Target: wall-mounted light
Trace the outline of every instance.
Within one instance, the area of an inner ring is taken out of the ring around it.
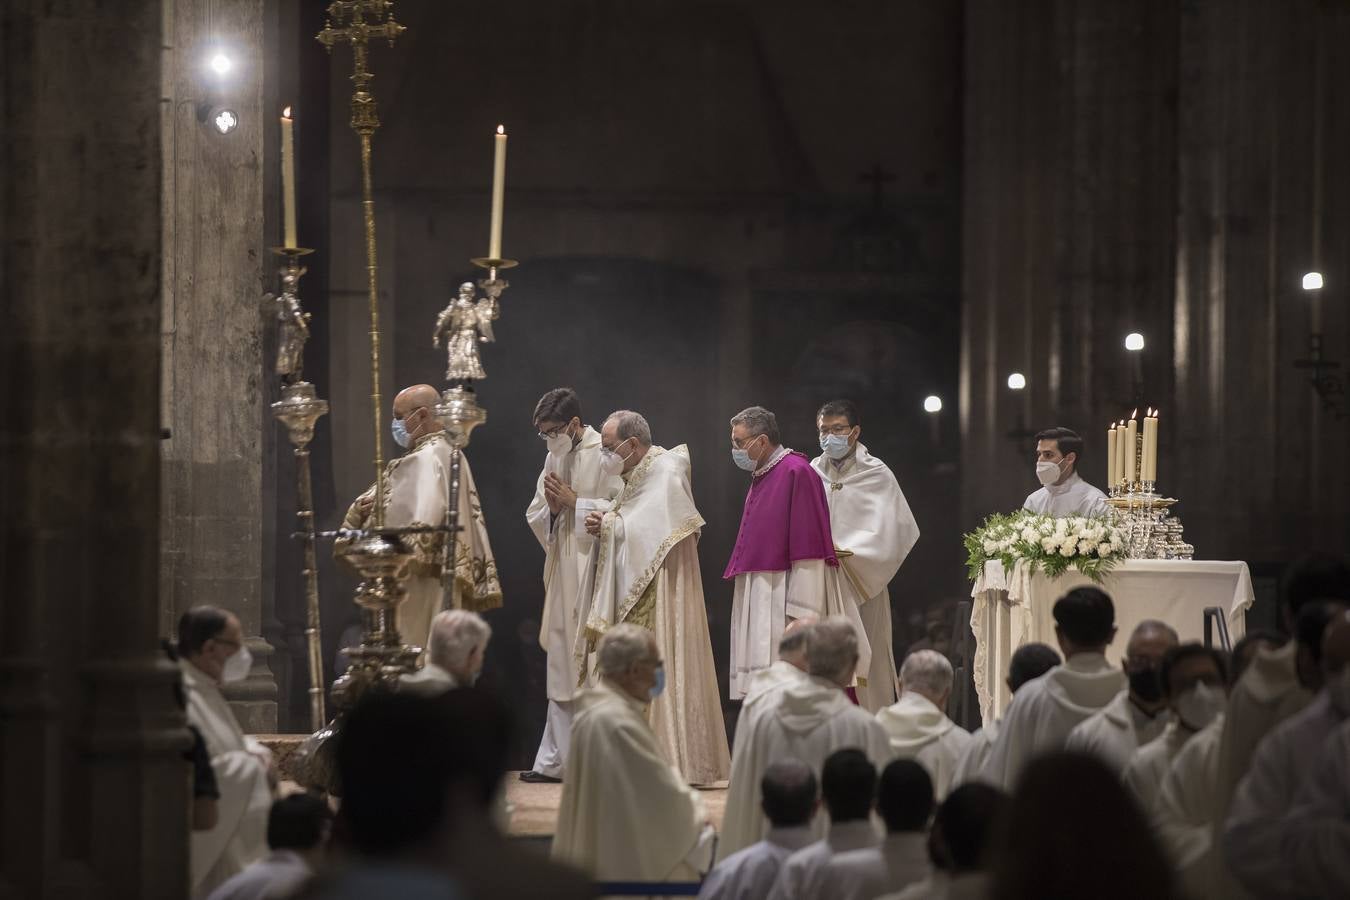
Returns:
[[[233,68],[234,64],[230,56],[222,50],[217,50],[210,54],[208,59],[207,64],[211,71],[218,77],[223,77],[229,74]]]
[[[1125,337],[1124,342],[1125,349],[1132,352],[1138,352],[1143,350],[1145,346],[1145,340],[1143,335],[1137,332],[1132,332]]]
[[[1324,286],[1324,282],[1322,274],[1316,271],[1310,271],[1302,276],[1302,288],[1307,291],[1314,291],[1321,290]]]
[[[935,395],[931,395],[926,397],[923,403],[923,407],[926,412],[933,414],[940,412],[943,406],[941,398]]]
[[[236,112],[226,108],[222,108],[215,111],[211,118],[211,123],[214,130],[219,134],[224,135],[228,134],[236,129],[239,123],[239,118]]]
[[[1007,387],[1012,390],[1022,390],[1026,387],[1027,381],[1024,375],[1019,372],[1012,372],[1007,378]]]

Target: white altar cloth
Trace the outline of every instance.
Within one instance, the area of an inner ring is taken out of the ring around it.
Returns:
[[[1115,608],[1117,637],[1106,653],[1109,660],[1119,663],[1131,630],[1144,619],[1158,619],[1174,627],[1183,641],[1203,639],[1203,609],[1214,606],[1225,610],[1229,636],[1235,643],[1245,632],[1245,613],[1255,600],[1247,563],[1239,561],[1177,560],[1126,560],[1104,576],[1101,587],[1111,595]],[[1001,716],[1012,698],[1005,681],[1012,652],[1027,642],[1043,642],[1057,649],[1052,611],[1055,601],[1070,589],[1093,582],[1073,568],[1053,580],[1039,571],[1030,576],[1020,564],[1009,574],[1000,561],[988,561],[972,589],[971,627],[976,640],[973,676],[985,725]]]

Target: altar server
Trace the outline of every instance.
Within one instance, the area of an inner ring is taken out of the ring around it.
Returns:
[[[1058,653],[1047,644],[1032,642],[1018,648],[1012,655],[1006,680],[1010,693],[1014,695],[1023,685],[1047,672],[1062,662]],[[1000,717],[974,732],[961,755],[952,774],[951,785],[956,786],[978,779],[1003,723]]]
[[[753,405],[731,419],[732,462],[752,475],[738,534],[723,578],[734,581],[730,651],[730,698],[743,699],[754,671],[770,667],[779,637],[790,619],[809,615],[824,616],[830,611],[829,596],[838,587],[828,571],[838,566],[831,535],[829,510],[821,480],[804,455],[782,445],[775,415],[767,409]]]
[[[917,650],[904,659],[899,678],[900,699],[896,703],[880,711],[876,717],[884,729],[898,758],[915,760],[925,768],[932,780],[932,789],[938,800],[944,799],[951,786],[957,762],[971,740],[970,734],[947,717],[945,711],[953,685],[953,668],[945,656],[933,650]]]
[[[1023,508],[1037,514],[1057,517],[1088,516],[1098,517],[1106,515],[1108,508],[1104,492],[1081,479],[1077,472],[1084,448],[1084,440],[1075,432],[1061,426],[1039,432],[1036,436],[1036,476],[1043,486],[1027,497]]]
[[[919,528],[894,474],[885,463],[871,455],[860,441],[861,430],[858,409],[848,400],[826,402],[816,414],[822,454],[811,462],[827,488],[831,532],[839,564],[837,576],[842,615],[858,615],[868,649],[857,679],[856,692],[860,706],[874,713],[896,701],[896,665],[893,650],[889,584],[919,538]]]

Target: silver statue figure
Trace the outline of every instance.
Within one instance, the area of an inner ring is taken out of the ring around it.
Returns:
[[[298,296],[288,291],[274,298],[279,329],[276,364],[276,374],[285,376],[288,383],[299,380],[302,372],[304,347],[310,335],[309,326],[310,314],[303,311]]]
[[[479,355],[478,344],[494,341],[491,323],[497,318],[498,304],[487,299],[474,302],[475,287],[470,281],[460,285],[457,298],[438,315],[433,335],[433,346],[439,348],[442,337],[445,336],[448,361],[446,375],[447,381],[481,380],[486,377]]]

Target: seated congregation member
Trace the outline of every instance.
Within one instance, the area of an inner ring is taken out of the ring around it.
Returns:
[[[215,889],[207,900],[274,900],[288,896],[314,874],[323,858],[330,837],[333,814],[326,801],[316,794],[296,793],[277,800],[273,804],[268,817],[267,842],[271,852]]]
[[[883,729],[869,713],[852,703],[843,689],[852,682],[858,657],[857,636],[852,623],[843,618],[828,618],[808,628],[806,650],[809,678],[783,689],[776,703],[739,725],[718,853],[721,859],[762,839],[768,830],[756,792],[764,771],[774,762],[788,758],[798,758],[814,769],[822,766],[831,753],[846,748],[860,748],[875,767],[883,765],[894,756]],[[825,824],[818,818],[812,825],[817,838],[825,834]]]
[[[1121,778],[1144,812],[1151,815],[1163,780],[1175,758],[1188,741],[1222,715],[1227,693],[1226,663],[1222,652],[1193,641],[1171,648],[1163,658],[1160,676],[1171,717],[1162,734],[1134,752]]]
[[[1058,653],[1048,645],[1037,642],[1021,645],[1012,655],[1006,680],[1011,694],[1015,695],[1024,684],[1044,674],[1062,662]],[[978,779],[985,765],[990,751],[1002,725],[1001,717],[974,732],[958,760],[952,775],[951,785],[960,785]]]
[[[821,778],[821,791],[829,818],[829,830],[826,836],[791,854],[784,863],[768,897],[772,900],[793,900],[827,894],[818,894],[826,865],[836,854],[878,845],[880,836],[870,817],[877,785],[877,770],[866,754],[854,747],[835,751],[824,761]]]
[[[886,836],[878,846],[836,854],[826,865],[822,877],[816,880],[813,891],[802,896],[839,900],[870,900],[882,893],[895,892],[925,880],[931,874],[927,828],[934,806],[933,782],[924,766],[911,759],[898,759],[890,763],[882,773],[878,786],[876,808],[886,827]]]
[[[915,759],[930,773],[936,798],[942,799],[949,790],[957,762],[972,738],[970,734],[947,717],[945,710],[952,690],[954,674],[947,656],[932,650],[916,650],[904,659],[898,680],[899,701],[878,712],[876,718],[885,730],[898,759]]]
[[[466,610],[447,610],[439,613],[432,619],[429,643],[425,664],[418,671],[400,676],[400,689],[409,692],[432,694],[453,688],[473,685],[481,673],[487,646],[491,637],[491,627],[479,614]]]
[[[192,832],[190,861],[193,896],[204,897],[216,887],[266,854],[266,830],[275,781],[271,753],[253,738],[244,734],[220,688],[222,684],[246,679],[252,663],[239,620],[232,613],[211,606],[198,606],[185,612],[178,622],[177,648],[187,707],[187,722],[202,733],[219,793],[215,826]]]
[[[763,840],[731,855],[716,866],[704,881],[698,896],[704,900],[754,900],[767,896],[788,856],[811,843],[813,839],[810,823],[819,806],[817,779],[809,766],[797,759],[786,759],[769,765],[761,781],[762,809],[771,827]]]
[[[552,856],[587,871],[598,881],[693,881],[710,868],[714,837],[701,798],[664,756],[646,716],[647,705],[659,691],[663,661],[652,632],[634,624],[619,624],[607,631],[597,644],[598,685],[578,695],[572,727],[571,744]]]
[[[1008,797],[1000,790],[981,782],[957,786],[938,808],[928,837],[928,852],[935,871],[923,880],[897,893],[884,895],[878,900],[985,900],[990,884],[988,873],[993,837],[1007,809]]]
[[[1168,710],[1159,675],[1164,654],[1179,642],[1175,629],[1159,621],[1147,620],[1136,626],[1128,641],[1123,665],[1128,686],[1106,706],[1070,731],[1065,747],[1069,750],[1096,754],[1115,771],[1123,772],[1135,750],[1160,735],[1168,720]]]
[[[1038,755],[1063,749],[1072,729],[1112,701],[1125,685],[1125,675],[1107,662],[1104,652],[1115,636],[1114,609],[1110,596],[1096,587],[1078,587],[1070,591],[1053,606],[1056,636],[1066,662],[1025,685],[1014,697],[1003,718],[1003,723],[981,777],[990,783],[1010,791],[1026,765]]]

